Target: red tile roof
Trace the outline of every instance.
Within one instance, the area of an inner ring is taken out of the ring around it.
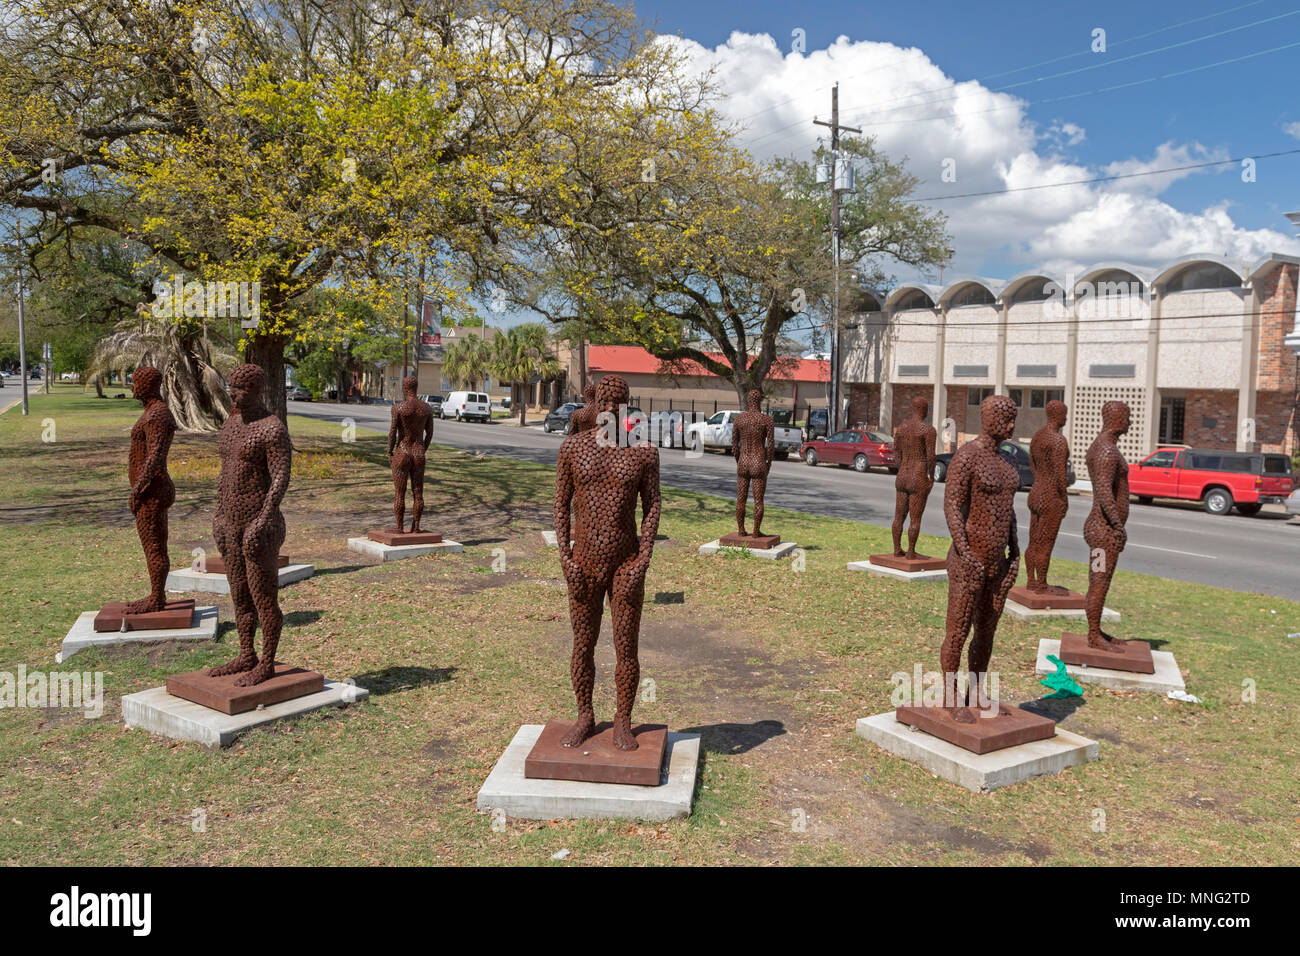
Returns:
[[[610,346],[590,345],[589,350],[588,365],[591,372],[601,374],[607,373],[656,374],[660,369],[661,361],[642,348],[631,346]],[[770,378],[803,382],[829,382],[829,362],[821,360],[797,359],[791,369],[787,363],[782,367],[773,369]],[[713,377],[713,373],[691,361],[684,361],[684,374]],[[727,359],[720,353],[707,353],[713,358],[724,363]]]

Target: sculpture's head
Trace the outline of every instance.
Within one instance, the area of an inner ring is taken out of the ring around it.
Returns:
[[[1015,404],[1009,396],[993,395],[984,399],[980,406],[982,431],[999,442],[1010,438],[1014,430],[1017,412]]]
[[[753,412],[759,411],[761,407],[762,393],[760,389],[752,389],[747,392],[746,397],[747,410]]]
[[[414,375],[410,375],[403,378],[402,385],[403,394],[409,398],[415,396],[418,385],[418,377]]]
[[[1058,428],[1064,425],[1067,414],[1067,407],[1063,401],[1053,399],[1046,404],[1046,417],[1048,422]]]
[[[152,367],[144,366],[135,369],[132,376],[132,389],[133,397],[143,402],[152,397],[160,397],[160,393],[162,378],[158,369]]]
[[[912,399],[912,408],[916,417],[923,419],[928,416],[929,408],[929,400],[923,396],[917,396]]]
[[[583,389],[583,397],[586,404],[592,404],[595,400],[597,387],[594,382],[588,382]]]
[[[1131,415],[1129,406],[1123,401],[1108,401],[1102,405],[1102,421],[1104,429],[1112,432],[1118,436],[1125,434],[1129,430]]]
[[[253,364],[243,364],[234,369],[229,375],[228,384],[232,405],[242,411],[256,407],[260,402],[266,386],[266,374],[260,366]]]
[[[620,406],[625,406],[628,402],[630,394],[629,388],[625,379],[617,375],[605,375],[600,381],[595,390],[594,398],[598,411],[617,412]]]

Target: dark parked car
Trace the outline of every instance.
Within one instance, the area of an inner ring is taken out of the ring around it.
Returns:
[[[684,433],[685,427],[696,422],[705,420],[709,415],[704,412],[695,412],[687,410],[655,411],[649,415],[651,441],[657,439],[659,446],[666,448],[685,448]]]
[[[569,402],[562,405],[548,413],[543,423],[543,429],[547,433],[559,430],[568,435],[570,426],[570,418],[574,411],[583,407],[583,403],[575,403]]]
[[[417,396],[431,406],[432,412],[435,416],[440,416],[442,410],[443,396],[439,394],[427,394]]]
[[[804,429],[804,441],[811,441],[818,438],[825,438],[828,434],[828,409],[811,409]]]
[[[307,389],[301,386],[288,387],[286,396],[289,401],[303,401],[308,402],[312,401],[312,393]]]
[[[999,448],[999,453],[1018,469],[1020,480],[1020,487],[1025,488],[1031,487],[1033,483],[1033,475],[1030,463],[1029,442],[1007,440],[1002,442]],[[934,475],[936,482],[944,482],[954,453],[941,453],[936,456]],[[1071,462],[1067,459],[1066,485],[1072,485],[1077,478]]]

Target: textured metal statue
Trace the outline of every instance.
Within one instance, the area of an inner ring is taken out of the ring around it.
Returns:
[[[737,472],[736,518],[739,538],[762,538],[761,525],[763,519],[765,487],[775,451],[774,418],[760,411],[762,396],[761,390],[753,389],[748,392],[746,398],[747,411],[734,418],[730,453],[735,457]],[[752,489],[754,505],[753,533],[749,535],[745,529],[746,507]],[[769,540],[757,543],[761,547],[769,547],[779,542],[779,538],[769,535]]]
[[[572,412],[570,417],[568,435],[577,434],[595,428],[598,411],[596,404],[597,385],[589,381],[583,389],[584,405]]]
[[[1087,644],[1093,649],[1123,651],[1101,628],[1102,612],[1119,557],[1127,542],[1126,526],[1129,510],[1128,466],[1116,440],[1128,431],[1130,424],[1130,408],[1125,402],[1109,401],[1102,406],[1102,429],[1087,451],[1086,462],[1093,491],[1092,508],[1082,530],[1091,554],[1089,580],[1085,608],[1088,624]]]
[[[616,700],[612,743],[621,750],[635,750],[638,745],[631,726],[631,713],[639,682],[638,641],[646,575],[652,554],[660,514],[659,449],[648,443],[628,444],[625,431],[616,421],[613,429],[594,428],[565,437],[558,454],[553,521],[564,574],[567,583],[574,641],[570,673],[579,711],[576,723],[560,742],[567,747],[576,747],[592,736],[596,727],[592,699],[595,675],[594,655],[606,595],[610,604],[616,660],[615,678]],[[622,376],[606,375],[595,390],[594,405],[598,412],[616,415],[629,399],[628,387]],[[635,520],[638,498],[643,512],[639,540]],[[609,433],[619,437],[610,442]]]
[[[284,423],[266,408],[262,400],[268,383],[261,367],[247,363],[234,369],[228,377],[232,411],[220,430],[219,451],[221,462],[216,510],[213,525],[214,536],[222,556],[234,606],[240,653],[232,662],[208,671],[208,677],[241,674],[234,684],[247,687],[265,681],[272,675],[283,619],[278,603],[278,554],[287,530],[279,507],[289,484],[291,465],[291,444]],[[260,659],[254,650],[254,634],[260,622],[262,633],[262,651]]]
[[[162,374],[152,366],[134,369],[132,380],[133,396],[143,404],[144,410],[131,430],[128,463],[128,476],[131,486],[129,505],[146,558],[150,583],[150,596],[125,604],[123,614],[138,614],[162,611],[167,605],[165,585],[168,569],[168,511],[175,500],[175,488],[167,470],[167,457],[177,426],[169,408],[161,396]]]
[[[387,453],[394,483],[394,499],[393,506],[395,525],[389,531],[398,534],[406,533],[404,526],[406,487],[409,478],[413,497],[411,534],[419,533],[424,504],[423,492],[427,448],[433,436],[433,415],[431,407],[417,396],[418,378],[414,375],[405,377],[402,383],[404,400],[392,407]]]
[[[899,467],[895,482],[896,492],[895,516],[891,527],[894,557],[917,559],[916,542],[920,532],[923,512],[934,483],[937,433],[934,427],[925,421],[929,408],[929,400],[919,396],[912,400],[913,416],[894,429],[894,443],[899,456]],[[905,518],[908,522],[908,545],[905,551],[902,546],[901,539]]]
[[[1067,406],[1059,400],[1051,400],[1046,407],[1046,424],[1035,433],[1030,442],[1030,459],[1034,480],[1028,495],[1028,505],[1031,515],[1028,545],[1024,554],[1028,590],[1040,594],[1070,594],[1067,588],[1048,585],[1047,574],[1053,549],[1062,521],[1068,510],[1067,475],[1068,443],[1061,431],[1066,419]]]
[[[968,708],[971,698],[958,699],[957,680],[963,647],[969,636],[968,670],[971,675],[987,675],[995,632],[1009,592],[1020,568],[1014,504],[1019,482],[1018,470],[999,453],[999,444],[1013,434],[1017,408],[1009,397],[996,395],[986,398],[980,406],[982,433],[955,453],[949,468],[943,508],[952,540],[947,559],[949,590],[945,633],[940,659],[945,685],[945,703],[953,702],[952,720],[972,724],[977,718]],[[973,679],[967,695],[979,693]]]

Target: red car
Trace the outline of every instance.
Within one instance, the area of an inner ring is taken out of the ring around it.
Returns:
[[[1157,497],[1202,501],[1205,511],[1217,515],[1224,515],[1234,507],[1244,516],[1256,516],[1264,503],[1281,502],[1289,495],[1294,485],[1289,456],[1273,453],[1224,451],[1180,447],[1159,449],[1142,461],[1129,466],[1129,491],[1145,504]]]
[[[823,462],[852,467],[859,472],[865,472],[872,467],[885,467],[892,473],[897,471],[898,461],[892,438],[884,433],[848,428],[823,439],[815,439],[804,443],[799,453],[807,465],[816,465]]]

